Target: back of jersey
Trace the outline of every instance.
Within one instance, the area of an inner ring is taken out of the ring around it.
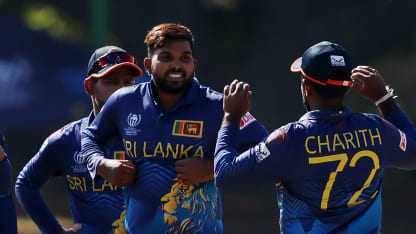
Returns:
[[[397,157],[406,149],[406,135],[387,122],[375,115],[354,113],[347,108],[343,111],[338,112],[322,111],[314,111],[306,114],[297,122],[286,126],[282,131],[286,131],[288,141],[279,144],[279,148],[284,145],[288,153],[284,160],[290,169],[282,174],[282,183],[277,184],[278,199],[281,210],[282,232],[346,232],[350,233],[367,231],[376,233],[380,231],[381,225],[381,197],[383,168],[392,164],[393,156]],[[278,157],[272,143],[269,142],[272,154]]]

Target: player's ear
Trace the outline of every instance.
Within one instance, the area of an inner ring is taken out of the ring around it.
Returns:
[[[196,69],[197,61],[198,60],[194,59],[194,71],[193,76],[196,77],[196,73],[195,75],[196,72]]]
[[[91,79],[85,79],[84,82],[84,87],[88,95],[93,95],[92,83]]]
[[[144,67],[145,69],[148,74],[151,75],[151,65],[152,63],[151,58],[147,57],[145,58],[144,59],[144,63],[143,61]]]

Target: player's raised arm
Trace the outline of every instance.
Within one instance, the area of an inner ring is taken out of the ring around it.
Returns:
[[[407,116],[401,109],[395,99],[396,97],[393,93],[393,88],[386,86],[385,82],[383,78],[376,69],[368,66],[358,66],[353,69],[351,74],[351,78],[354,82],[354,89],[362,96],[374,102],[379,109],[384,118],[394,124],[398,128],[402,131],[406,133],[410,137],[416,139],[416,129],[413,124]]]
[[[390,126],[390,124],[386,122],[387,130],[385,131],[390,131],[389,137],[391,137],[390,141],[395,142],[397,146],[401,145],[400,152],[387,154],[389,165],[404,169],[416,169],[416,157],[414,157],[412,153],[405,153],[408,151],[412,152],[413,150],[414,140],[416,140],[416,128],[407,116],[401,109],[395,99],[396,97],[393,93],[393,89],[385,84],[385,82],[383,78],[376,69],[368,66],[358,66],[352,70],[351,78],[354,82],[354,89],[362,96],[374,102],[386,120],[390,121],[395,126]],[[393,135],[397,135],[395,139]]]
[[[269,134],[267,130],[248,112],[251,105],[251,98],[250,100],[251,93],[249,85],[246,83],[235,80],[230,86],[226,86],[224,92],[224,107],[226,110],[224,113],[223,125],[232,126],[237,130],[235,136],[235,143],[234,147],[235,153],[232,155],[237,155],[250,147],[255,145],[266,138]],[[179,160],[175,165],[178,174],[178,178],[188,183],[194,183],[203,182],[214,178],[214,164],[212,161],[191,159],[187,159],[183,160]],[[246,103],[240,103],[239,98],[243,98]]]
[[[238,146],[237,137],[240,130],[240,124],[241,118],[251,109],[251,97],[252,93],[248,84],[235,80],[229,85],[225,86],[224,91],[224,102],[223,100],[224,116],[222,126],[218,134],[214,163],[215,171],[215,178],[217,185],[221,187],[226,184],[235,183],[240,183],[248,179],[251,180],[254,178],[249,178],[250,174],[258,167],[255,155],[257,154],[254,152],[264,145],[263,141],[246,151],[241,154],[237,151]],[[258,174],[257,176],[267,175],[268,171],[264,169],[263,173]]]

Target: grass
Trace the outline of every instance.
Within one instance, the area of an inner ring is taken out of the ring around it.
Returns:
[[[27,216],[23,215],[17,217],[18,229],[18,233],[21,234],[41,234],[40,230],[38,228],[34,222]],[[72,226],[73,224],[72,218],[68,217],[57,217],[61,225],[62,225],[67,228]]]

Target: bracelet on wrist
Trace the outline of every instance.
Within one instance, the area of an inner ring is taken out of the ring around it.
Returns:
[[[398,97],[393,94],[394,89],[392,88],[388,85],[386,85],[385,88],[386,88],[387,94],[382,97],[376,101],[375,100],[375,105],[378,106],[382,103],[389,99],[389,98],[394,97],[392,98],[396,98]]]

